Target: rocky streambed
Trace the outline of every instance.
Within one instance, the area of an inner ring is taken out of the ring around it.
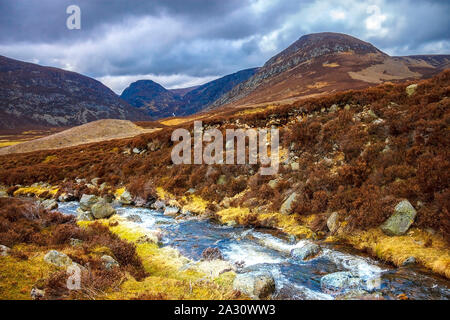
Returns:
[[[117,214],[137,224],[136,225],[161,234],[161,246],[169,246],[175,248],[183,255],[189,259],[181,269],[188,269],[193,266],[212,277],[224,272],[233,271],[237,273],[234,283],[235,288],[254,298],[262,298],[270,296],[274,299],[396,299],[402,298],[417,299],[450,299],[450,284],[447,280],[411,266],[396,268],[381,263],[345,247],[313,242],[309,240],[299,240],[271,230],[224,226],[188,213],[177,217],[171,215],[170,207],[157,210],[127,206],[119,206],[115,208]],[[79,202],[59,203],[58,211],[66,214],[79,215]],[[204,262],[205,252],[211,253],[210,261]]]

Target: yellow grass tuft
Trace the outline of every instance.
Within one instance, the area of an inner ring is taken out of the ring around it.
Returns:
[[[450,250],[444,240],[438,236],[430,234],[424,231],[417,229],[410,230],[406,235],[389,237],[385,235],[380,229],[376,228],[366,231],[362,231],[340,236],[346,241],[356,248],[362,250],[369,250],[380,259],[391,262],[397,266],[401,266],[406,259],[412,256],[423,266],[437,273],[450,279]]]

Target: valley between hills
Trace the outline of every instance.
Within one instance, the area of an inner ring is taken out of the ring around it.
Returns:
[[[168,90],[150,80],[134,82],[120,97],[95,80],[62,70],[17,62],[7,58],[0,59],[0,82],[7,83],[0,90],[2,131],[15,134],[3,143],[21,142],[0,149],[0,297],[6,299],[441,299],[450,298],[449,129],[450,55],[391,57],[366,42],[343,34],[322,33],[304,36],[259,68],[248,69],[187,90]],[[261,164],[174,165],[171,159],[172,133],[177,127],[193,132],[193,121],[202,120],[203,130],[214,128],[224,133],[227,129],[270,128],[280,130],[280,169],[274,176],[261,175]],[[74,291],[66,288],[68,266],[79,269],[82,287]],[[25,84],[35,75],[38,88]],[[27,130],[35,130],[33,135],[26,137]]]

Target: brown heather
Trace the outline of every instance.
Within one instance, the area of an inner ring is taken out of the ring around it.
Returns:
[[[299,170],[294,171],[287,167],[280,167],[278,186],[272,190],[266,183],[275,177],[259,177],[257,165],[215,165],[210,168],[205,165],[172,165],[170,154],[173,144],[170,139],[173,127],[142,135],[136,138],[108,141],[65,149],[4,156],[0,157],[0,181],[9,187],[18,184],[29,185],[40,180],[57,185],[80,196],[83,188],[64,181],[72,181],[76,178],[100,178],[114,186],[126,185],[134,194],[143,198],[156,197],[154,187],[161,187],[175,195],[182,195],[190,188],[196,188],[196,194],[207,200],[220,202],[225,196],[231,197],[247,189],[247,194],[234,204],[244,206],[269,205],[278,211],[288,192],[297,191],[301,196],[296,200],[295,214],[299,216],[339,211],[349,218],[351,228],[366,229],[378,225],[389,216],[392,205],[406,197],[418,210],[416,225],[422,228],[432,228],[450,239],[450,156],[449,106],[450,72],[448,70],[433,78],[420,82],[415,94],[408,96],[404,89],[412,82],[401,84],[385,84],[362,90],[350,91],[299,101],[289,105],[274,107],[259,112],[237,115],[236,109],[221,113],[218,117],[205,118],[202,123],[207,126],[218,126],[222,130],[238,126],[236,120],[251,127],[268,127],[275,125],[280,128],[282,146],[298,157]],[[140,155],[123,152],[136,147],[146,149],[148,142],[158,146],[157,150]],[[216,184],[220,174],[228,177],[225,184]],[[323,229],[323,219],[314,222],[315,230]],[[192,122],[186,122],[180,126],[192,130]],[[329,112],[333,104],[340,108],[335,112]],[[53,156],[51,163],[44,160],[49,156]],[[373,122],[374,116],[382,121]]]

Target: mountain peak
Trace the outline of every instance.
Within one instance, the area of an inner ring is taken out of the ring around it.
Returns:
[[[295,56],[300,60],[307,60],[330,54],[349,52],[359,54],[375,53],[386,55],[371,44],[346,34],[327,32],[323,32],[321,33],[315,33],[302,36],[287,48],[267,61],[264,67],[266,67],[283,62]]]

